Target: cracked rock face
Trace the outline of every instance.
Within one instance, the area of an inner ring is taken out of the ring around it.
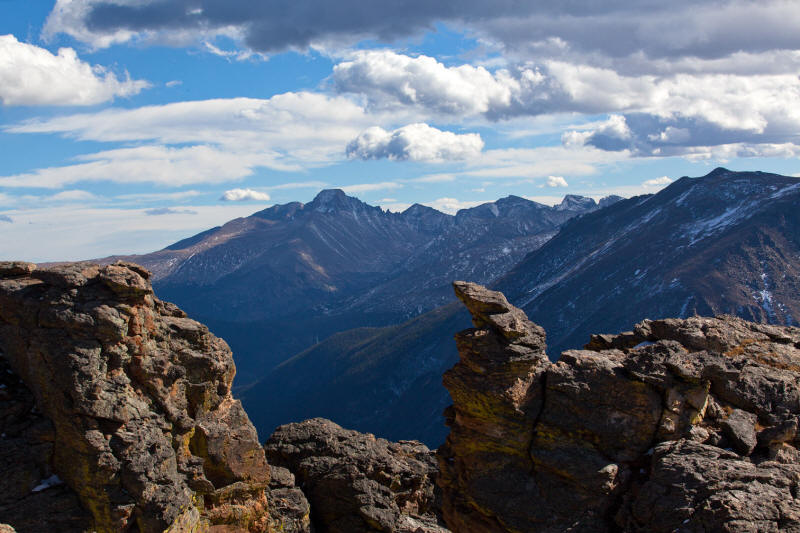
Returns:
[[[278,427],[265,445],[266,454],[271,464],[291,471],[311,503],[311,519],[316,530],[333,533],[376,532],[397,533],[448,533],[439,519],[439,506],[434,484],[436,469],[435,459],[427,447],[416,441],[390,442],[372,435],[344,429],[329,420],[318,418]]]
[[[733,317],[674,319],[642,322],[631,333],[593,336],[585,350],[565,351],[557,363],[549,363],[544,353],[544,332],[500,294],[473,284],[456,282],[456,293],[472,314],[475,327],[456,335],[461,361],[443,379],[454,401],[446,414],[451,433],[439,451],[444,517],[450,528],[459,532],[588,531],[670,532],[675,531],[800,531],[800,460],[797,417],[800,412],[800,329],[753,324]]]
[[[122,263],[106,266],[75,264],[42,269],[26,263],[0,263],[0,352],[12,371],[24,381],[48,423],[43,476],[50,468],[78,498],[91,517],[92,527],[98,531],[203,531],[217,523],[253,532],[268,529],[266,489],[270,472],[253,426],[230,390],[235,371],[229,346],[174,306],[154,297],[147,271],[135,265]]]

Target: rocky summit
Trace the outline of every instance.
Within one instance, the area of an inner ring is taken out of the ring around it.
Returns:
[[[639,532],[800,531],[800,458],[797,435],[800,406],[800,328],[759,325],[733,317],[673,319],[641,322],[633,331],[615,335],[594,335],[584,350],[569,350],[552,364],[545,355],[545,333],[499,293],[474,284],[456,282],[455,292],[471,313],[475,327],[456,335],[461,360],[443,379],[454,400],[447,414],[451,432],[439,452],[444,518],[451,529],[460,532],[525,532],[534,531]]]

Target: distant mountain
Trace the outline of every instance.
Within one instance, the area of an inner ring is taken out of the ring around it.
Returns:
[[[591,331],[602,330],[616,332],[643,318],[684,317],[699,315],[733,314],[752,321],[794,326],[800,322],[800,179],[758,172],[733,172],[720,168],[701,178],[681,178],[658,194],[621,201],[608,208],[565,224],[558,236],[520,262],[494,286],[548,331],[548,344],[556,350],[577,346],[587,340]]]
[[[613,333],[629,329],[641,319],[729,313],[759,322],[796,326],[800,318],[800,179],[757,172],[733,172],[720,168],[701,178],[682,178],[656,194],[628,199],[565,223],[555,237],[526,257],[494,285],[547,331],[548,355],[555,360],[563,349],[582,347],[597,330]],[[421,438],[434,447],[442,442],[441,411],[450,401],[439,379],[440,371],[458,361],[452,334],[470,325],[467,317],[453,304],[422,315],[400,326],[341,333],[285,362],[244,394],[243,400],[257,427],[267,431],[279,423],[326,415],[348,426],[394,438]]]
[[[335,333],[356,327],[394,325],[453,300],[449,285],[456,278],[470,278],[486,284],[505,273],[525,255],[545,243],[570,218],[600,209],[592,198],[569,196],[559,206],[549,207],[514,195],[450,215],[416,204],[401,213],[382,211],[336,189],[321,191],[312,202],[276,205],[245,218],[237,219],[147,255],[123,257],[151,269],[157,294],[174,302],[203,321],[233,346],[239,369],[239,385],[254,381],[277,363]]]

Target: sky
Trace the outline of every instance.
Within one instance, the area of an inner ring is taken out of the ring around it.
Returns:
[[[39,261],[75,260],[158,250],[180,239],[276,203],[311,200],[321,189],[338,187],[368,203],[396,212],[418,202],[449,213],[513,194],[551,205],[567,194],[631,196],[656,192],[681,176],[702,176],[717,166],[800,176],[800,10],[797,0],[636,1],[404,0],[134,0],[0,0],[0,258]]]

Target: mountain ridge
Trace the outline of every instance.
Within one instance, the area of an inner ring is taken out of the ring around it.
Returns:
[[[568,221],[553,239],[528,255],[492,287],[505,290],[510,301],[524,309],[531,319],[547,329],[550,347],[556,353],[585,344],[594,330],[617,332],[628,330],[643,317],[658,318],[729,313],[760,322],[787,324],[780,306],[796,321],[800,304],[800,179],[760,173],[736,173],[719,168],[703,178],[681,178],[659,193],[622,200],[607,208]],[[438,381],[438,372],[457,361],[456,349],[449,341],[453,330],[468,327],[469,320],[455,305],[435,310],[397,326],[371,331],[371,339],[364,347],[344,342],[344,337],[332,337],[290,360],[243,393],[243,400],[260,428],[290,421],[280,415],[291,413],[295,419],[326,415],[348,426],[396,438],[419,437],[432,446],[441,442],[445,433],[436,425],[440,415],[417,409],[419,396],[427,398],[423,404],[445,406],[449,397]],[[752,205],[750,179],[769,201],[723,232],[711,232],[688,249],[691,254],[678,255],[668,239],[674,234],[681,235],[694,218],[712,221],[732,205]],[[360,395],[369,394],[360,388],[359,382],[374,383],[396,392],[381,399],[381,408],[359,408],[347,391],[358,390]],[[258,407],[268,400],[283,406],[279,383],[286,382],[310,401],[306,409],[301,405],[287,406],[283,412]],[[355,374],[341,360],[358,360],[373,353],[381,363]],[[406,380],[406,389],[396,389],[393,368],[419,369]],[[309,370],[313,388],[291,377],[300,364]],[[682,197],[681,211],[654,213]],[[396,414],[391,428],[375,412],[382,410]],[[707,185],[695,201],[690,190],[705,181]],[[744,185],[719,189],[720,180]],[[547,281],[550,287],[531,293],[529,289]],[[625,248],[603,247],[612,240]],[[665,224],[647,225],[660,216]],[[333,370],[328,360],[336,360],[340,366]],[[764,304],[770,304],[774,312],[770,315]]]
[[[120,258],[141,263],[153,272],[154,287],[166,298],[176,302],[228,339],[238,356],[240,385],[253,382],[274,365],[334,333],[356,327],[374,327],[399,323],[452,300],[449,281],[460,276],[487,283],[504,273],[526,253],[545,243],[567,219],[600,208],[592,198],[581,203],[567,198],[562,208],[547,206],[514,195],[448,215],[418,203],[397,214],[349,196],[341,189],[324,189],[309,203],[294,202],[272,206],[143,256],[126,256]],[[264,341],[260,346],[248,332],[262,331]]]

